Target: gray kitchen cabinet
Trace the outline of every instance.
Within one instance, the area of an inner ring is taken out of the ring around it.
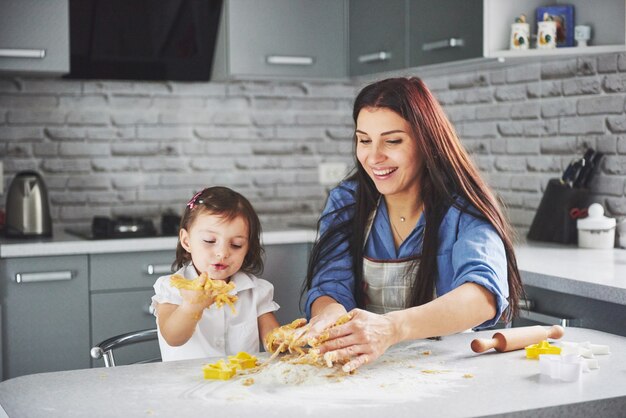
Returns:
[[[382,2],[375,0],[349,0],[349,70],[351,76],[375,73],[407,68],[406,54],[407,42],[407,0],[389,0]]]
[[[276,313],[277,319],[281,325],[292,321],[297,318],[305,316],[301,305],[300,295],[305,278],[309,253],[311,247],[309,243],[299,243],[297,244],[289,244],[271,245],[265,246],[265,255],[264,272],[260,276],[274,285],[274,301],[280,305],[280,309]]]
[[[34,373],[85,368],[89,367],[89,315],[88,284],[88,257],[85,255],[69,256],[26,258],[13,258],[0,260],[0,289],[2,312],[2,345],[3,379]]]
[[[525,288],[526,298],[530,303],[530,307],[526,310],[522,311],[519,318],[514,321],[514,326],[523,326],[540,324],[545,325],[559,324],[559,319],[564,319],[572,326],[594,329],[626,337],[626,305],[623,305],[555,291],[527,285]]]
[[[91,297],[92,327],[92,346],[108,338],[128,332],[152,328],[156,327],[155,318],[150,309],[151,299],[154,293],[152,289],[147,290],[137,290],[106,293],[92,293]],[[149,341],[118,349],[114,352],[116,365],[123,365],[161,357],[157,341]],[[103,359],[91,360],[94,366],[104,366]]]
[[[154,283],[160,276],[171,273],[171,266],[176,253],[172,250],[125,253],[97,254],[90,256],[91,340],[92,346],[108,338],[129,332],[156,327],[155,318],[150,309]],[[149,341],[122,348],[116,351],[115,358],[117,366],[160,357],[157,341]],[[102,359],[93,361],[93,366],[100,366],[104,364]]]
[[[0,72],[16,73],[21,72],[33,73],[62,74],[69,72],[69,15],[68,0],[0,0]]]
[[[409,0],[409,66],[414,67],[482,57],[483,53],[483,0]]]
[[[90,291],[105,291],[127,289],[144,289],[151,288],[158,277],[171,273],[171,265],[175,258],[175,249],[169,251],[152,251],[123,253],[95,254],[90,256],[91,266],[90,276],[91,280]]]
[[[347,48],[346,23],[347,9],[346,0],[268,0],[264,1],[250,0],[225,0],[214,58],[212,79],[219,80],[250,77],[313,78],[343,78],[347,76]]]

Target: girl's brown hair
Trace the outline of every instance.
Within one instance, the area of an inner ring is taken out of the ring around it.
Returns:
[[[495,229],[503,242],[507,260],[509,304],[504,317],[509,320],[518,313],[519,299],[524,292],[512,245],[512,231],[496,199],[465,151],[455,131],[438,102],[420,78],[392,78],[373,83],[362,89],[354,102],[353,117],[355,124],[360,111],[365,108],[385,108],[394,111],[409,123],[420,154],[424,161],[420,184],[421,195],[425,209],[426,224],[423,238],[421,260],[411,298],[411,307],[432,301],[436,278],[438,274],[437,257],[439,228],[446,213],[451,206],[456,206],[462,211],[487,220]],[[355,294],[358,307],[364,307],[363,276],[362,270],[363,244],[365,238],[364,226],[380,195],[371,179],[357,159],[355,172],[350,179],[357,181],[355,203],[327,215],[339,219],[338,212],[348,211],[351,215],[348,221],[339,223],[318,240],[312,251],[304,290],[311,288],[313,278],[318,268],[329,260],[334,249],[347,240],[353,261],[352,268],[355,279]],[[467,203],[466,205],[459,204],[459,197]],[[468,204],[477,209],[467,208]]]
[[[263,272],[263,249],[260,242],[261,226],[259,218],[250,202],[242,195],[226,187],[216,186],[207,188],[195,194],[186,206],[180,224],[180,229],[188,230],[200,214],[216,215],[230,221],[240,216],[244,218],[248,226],[248,250],[241,268],[242,272],[257,275]],[[178,270],[186,264],[191,261],[191,254],[183,248],[179,238],[176,250],[176,258],[172,266],[172,270]]]

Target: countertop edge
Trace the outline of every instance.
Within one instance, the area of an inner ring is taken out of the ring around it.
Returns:
[[[610,302],[622,305],[626,305],[626,289],[597,283],[592,283],[564,277],[561,277],[549,274],[544,274],[531,271],[520,270],[523,284],[557,292],[594,299],[605,302]]]
[[[136,252],[170,250],[175,250],[177,242],[177,236],[169,236],[167,237],[139,238],[109,239],[105,240],[87,240],[76,238],[71,238],[64,240],[41,242],[29,242],[21,241],[13,243],[0,242],[0,259],[48,256],[62,256],[117,253],[131,251]],[[263,232],[261,238],[263,245],[273,245],[303,243],[313,243],[316,238],[316,231],[312,229],[288,229]]]

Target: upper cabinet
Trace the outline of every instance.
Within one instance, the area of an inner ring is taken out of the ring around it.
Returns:
[[[68,0],[0,0],[0,72],[16,73],[18,72],[56,74],[64,74],[69,72],[69,17]]]
[[[483,0],[388,0],[384,2],[372,0],[350,0],[349,8],[350,75],[354,76],[428,65],[481,57],[483,53]]]
[[[483,0],[409,0],[409,67],[428,65],[481,57],[483,45]]]
[[[244,78],[252,76],[292,78],[345,78],[347,74],[347,38],[346,33],[347,5],[345,0],[273,0],[269,1],[247,0],[225,0],[223,9],[213,67],[213,79],[218,80]]]
[[[350,75],[360,75],[401,69],[407,66],[406,42],[407,0],[387,0],[383,2],[379,0],[350,0],[349,7],[349,44],[350,48],[349,55]]]
[[[536,0],[484,0],[484,56],[494,58],[555,56],[556,55],[579,55],[596,53],[623,52],[626,48],[626,2],[622,0],[572,0],[562,1]],[[535,12],[537,7],[554,5],[567,4],[574,6],[574,25],[587,25],[591,27],[591,38],[587,47],[564,47],[552,49],[509,50],[511,25],[520,14],[526,15],[530,28],[531,35],[537,32]]]

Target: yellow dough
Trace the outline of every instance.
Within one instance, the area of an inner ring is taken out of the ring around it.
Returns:
[[[340,359],[328,352],[322,357],[317,347],[330,338],[330,329],[348,322],[353,316],[349,314],[345,314],[327,329],[317,337],[305,340],[300,337],[309,329],[305,326],[307,322],[305,318],[299,318],[288,324],[274,329],[265,337],[265,344],[269,352],[274,353],[266,363],[276,357],[277,354],[285,352],[294,353],[300,355],[290,362],[297,364],[321,365],[325,364],[331,368],[334,362],[344,362],[348,359]]]
[[[199,276],[192,280],[189,280],[178,274],[175,274],[171,276],[170,282],[173,287],[180,289],[186,289],[190,290],[203,291],[205,295],[214,298],[214,303],[219,309],[225,304],[230,306],[233,313],[236,313],[234,303],[239,298],[236,296],[228,293],[235,288],[235,284],[231,282],[228,283],[222,280],[213,280],[209,278],[207,273],[203,272]],[[207,278],[203,286],[201,283],[201,278]]]

